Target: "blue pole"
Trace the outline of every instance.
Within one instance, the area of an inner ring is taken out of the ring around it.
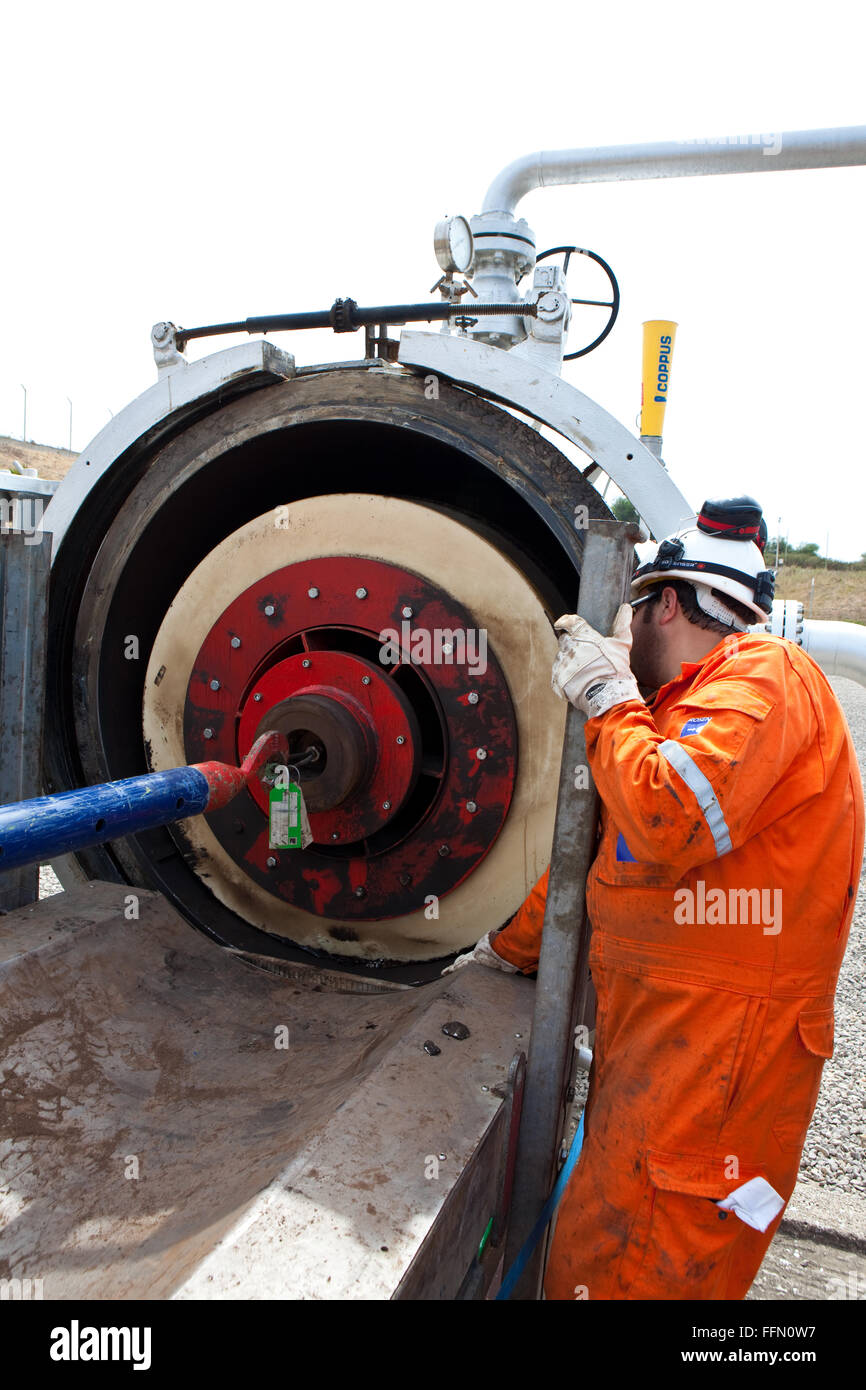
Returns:
[[[45,863],[63,853],[72,852],[198,814],[206,808],[211,795],[211,788],[205,776],[194,767],[182,767],[164,772],[145,775],[15,803],[0,808],[0,871],[35,863]]]

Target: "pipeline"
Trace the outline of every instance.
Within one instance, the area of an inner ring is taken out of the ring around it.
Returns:
[[[499,173],[488,188],[482,210],[513,213],[520,200],[532,190],[543,187],[626,180],[637,180],[852,166],[866,163],[866,126],[773,133],[768,136],[686,140],[648,144],[532,152],[512,162]]]
[[[834,621],[805,620],[803,624],[802,647],[821,667],[825,674],[845,677],[866,686],[866,626],[850,622]]]

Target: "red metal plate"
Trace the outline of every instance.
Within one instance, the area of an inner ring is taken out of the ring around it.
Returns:
[[[332,810],[310,813],[310,825],[316,844],[351,843],[370,837],[399,812],[417,776],[417,725],[410,705],[381,669],[357,655],[336,651],[317,651],[289,658],[268,669],[256,683],[244,704],[239,723],[239,750],[250,748],[270,709],[289,698],[312,694],[327,701],[346,697],[342,707],[351,710],[360,723],[363,719],[373,751],[371,774],[350,797]],[[268,789],[258,780],[249,787],[255,800],[266,815],[268,807]]]
[[[455,599],[409,570],[364,557],[342,556],[303,561],[266,575],[234,600],[211,629],[196,659],[186,698],[185,743],[190,762],[211,758],[239,762],[260,722],[249,710],[298,690],[298,660],[322,665],[322,683],[356,700],[363,672],[371,676],[367,706],[380,761],[354,808],[328,812],[340,834],[356,825],[364,832],[350,843],[319,840],[326,823],[314,826],[315,843],[305,851],[270,851],[262,799],[248,793],[208,819],[225,848],[252,877],[282,898],[321,916],[365,920],[395,917],[424,907],[428,897],[444,898],[486,856],[508,814],[516,770],[516,724],[505,679],[483,632]],[[401,764],[385,756],[399,710],[408,706],[416,718],[409,752],[419,775],[400,800]],[[379,797],[392,803],[383,821],[373,800]],[[395,787],[394,796],[381,794],[386,785]]]

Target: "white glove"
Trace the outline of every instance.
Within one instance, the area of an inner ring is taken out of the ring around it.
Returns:
[[[628,603],[621,605],[616,616],[611,636],[605,638],[578,615],[563,615],[554,626],[561,634],[559,651],[553,665],[551,684],[555,693],[566,698],[590,717],[597,717],[617,704],[634,699],[642,700],[636,680],[628,664],[632,640],[631,628],[632,608]]]
[[[483,936],[472,950],[457,957],[451,965],[442,970],[441,975],[451,973],[471,963],[476,963],[501,970],[507,973],[514,973],[518,972],[518,967],[503,959],[499,954],[495,952],[490,944],[491,932]]]

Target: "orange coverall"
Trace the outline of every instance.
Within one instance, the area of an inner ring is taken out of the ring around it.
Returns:
[[[833,996],[851,922],[863,853],[863,790],[846,720],[822,671],[799,647],[783,639],[748,634],[722,640],[700,663],[687,663],[647,706],[631,700],[586,723],[587,757],[603,804],[599,849],[588,879],[587,911],[593,926],[590,963],[598,999],[597,1028],[583,1152],[561,1202],[544,1284],[550,1299],[742,1299],[781,1220],[781,1213],[763,1234],[714,1202],[761,1174],[787,1202],[793,1190],[805,1135],[817,1098],[823,1064],[833,1051]],[[492,943],[497,953],[530,974],[538,964],[547,874]]]

